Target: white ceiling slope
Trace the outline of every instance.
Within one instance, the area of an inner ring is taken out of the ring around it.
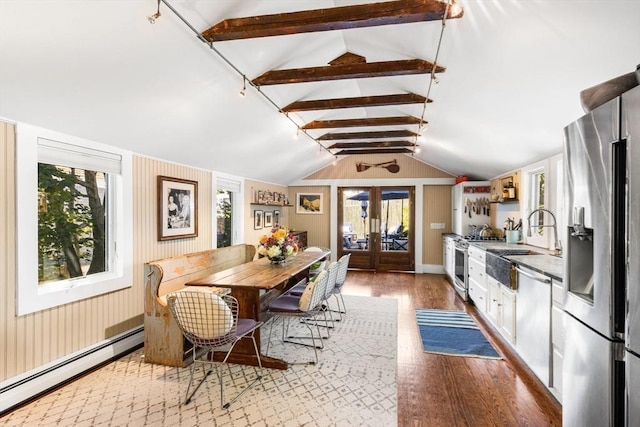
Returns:
[[[242,79],[163,4],[162,15],[153,26],[146,18],[155,12],[156,0],[32,1],[0,0],[0,116],[128,149],[142,154],[210,170],[281,184],[291,183],[331,163],[333,157],[319,152],[317,144],[303,134],[295,140],[295,126],[252,87],[241,98]],[[562,151],[562,128],[583,114],[578,93],[586,88],[634,70],[640,62],[640,0],[534,1],[460,0],[465,16],[447,22],[437,64],[447,67],[432,87],[424,118],[430,123],[419,139],[422,149],[416,158],[453,174],[485,179]],[[322,66],[347,51],[366,57],[369,62],[418,58],[434,61],[441,27],[440,21],[215,43],[215,47],[251,80],[269,69]],[[412,92],[427,96],[429,77],[425,75],[262,87],[263,91],[281,108],[293,101]],[[224,19],[364,3],[356,0],[169,0],[170,4],[199,32]],[[312,120],[423,114],[421,105],[319,111],[289,115],[299,126]],[[309,132],[316,137],[330,130]],[[348,130],[380,130],[384,127]]]

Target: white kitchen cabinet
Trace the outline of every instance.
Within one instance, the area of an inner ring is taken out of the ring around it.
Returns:
[[[451,282],[454,283],[455,265],[455,253],[454,244],[455,246],[454,238],[446,235],[443,239],[443,265],[445,273]]]
[[[485,270],[485,258],[486,254],[485,250],[479,248],[474,246],[469,246],[468,251],[468,269],[469,291],[469,296],[481,313],[486,314],[488,308],[487,301],[488,297],[487,286],[487,278]]]
[[[557,399],[562,403],[562,371],[564,348],[564,314],[562,304],[562,282],[556,279],[552,279],[552,295],[551,320],[552,364],[551,385],[550,389]]]
[[[516,294],[510,289],[506,287],[490,276],[487,276],[488,302],[487,300],[487,318],[504,337],[510,344],[515,344],[516,328],[516,319],[515,315],[516,305]]]
[[[503,336],[512,344],[516,344],[516,293],[510,289],[503,286],[501,288],[501,296],[502,298],[500,308],[501,319],[499,329]]]
[[[490,322],[497,328],[499,328],[500,322],[500,307],[502,298],[501,293],[501,284],[496,280],[493,277],[487,276],[487,289],[488,293],[487,310],[487,317]]]

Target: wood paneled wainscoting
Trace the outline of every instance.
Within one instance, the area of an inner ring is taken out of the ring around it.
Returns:
[[[398,298],[399,303],[398,334],[398,426],[560,426],[562,417],[560,405],[519,358],[511,348],[482,318],[471,305],[464,305],[443,275],[419,275],[404,273],[378,273],[358,271],[349,271],[343,290],[344,294]],[[465,310],[476,320],[485,334],[503,356],[502,360],[449,356],[424,353],[415,319],[414,308]]]

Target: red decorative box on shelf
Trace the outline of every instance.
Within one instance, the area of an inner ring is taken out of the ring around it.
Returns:
[[[490,193],[491,189],[490,190],[490,186],[467,186],[469,187],[464,187],[463,192],[466,193]]]

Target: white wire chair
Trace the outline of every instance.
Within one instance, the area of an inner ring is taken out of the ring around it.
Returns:
[[[220,384],[220,392],[221,406],[226,409],[248,390],[261,380],[262,376],[258,374],[253,382],[229,402],[224,403],[224,384],[222,378],[221,365],[226,363],[236,343],[243,339],[252,339],[258,364],[262,370],[262,364],[254,333],[263,323],[255,320],[238,318],[238,301],[232,296],[228,295],[220,296],[215,294],[195,291],[181,291],[168,294],[167,299],[170,310],[185,338],[193,344],[189,384],[186,391],[185,404],[189,403],[196,392],[212,371],[211,367],[216,363],[209,359],[209,353],[217,349],[226,351],[226,355],[216,370]],[[203,376],[199,383],[191,390],[197,364],[202,366]],[[206,365],[209,369],[205,370]]]
[[[283,319],[282,326],[282,341],[289,343],[306,346],[313,347],[315,357],[315,361],[303,362],[306,364],[317,364],[319,359],[317,350],[325,348],[322,340],[322,336],[318,325],[310,322],[316,316],[323,313],[326,317],[326,313],[322,308],[322,304],[325,294],[329,276],[327,270],[322,270],[315,280],[308,282],[305,293],[299,296],[284,294],[276,299],[269,305],[268,312],[272,317],[266,351],[265,354],[268,354],[270,346],[273,324],[279,319]],[[290,318],[299,318],[309,331],[311,335],[303,337],[297,337],[288,335],[289,325]],[[299,341],[293,341],[292,338],[303,339],[311,339],[311,344]],[[316,344],[316,338],[312,326],[316,326],[318,344]]]
[[[346,280],[346,277],[351,254],[349,253],[342,256],[338,261],[338,270],[337,275],[334,286],[332,290],[332,294],[335,298],[338,306],[338,310],[334,312],[339,313],[340,317],[339,319],[334,319],[334,321],[339,321],[342,319],[342,315],[346,313],[346,306],[342,295],[341,290]],[[340,303],[343,303],[341,308]]]

